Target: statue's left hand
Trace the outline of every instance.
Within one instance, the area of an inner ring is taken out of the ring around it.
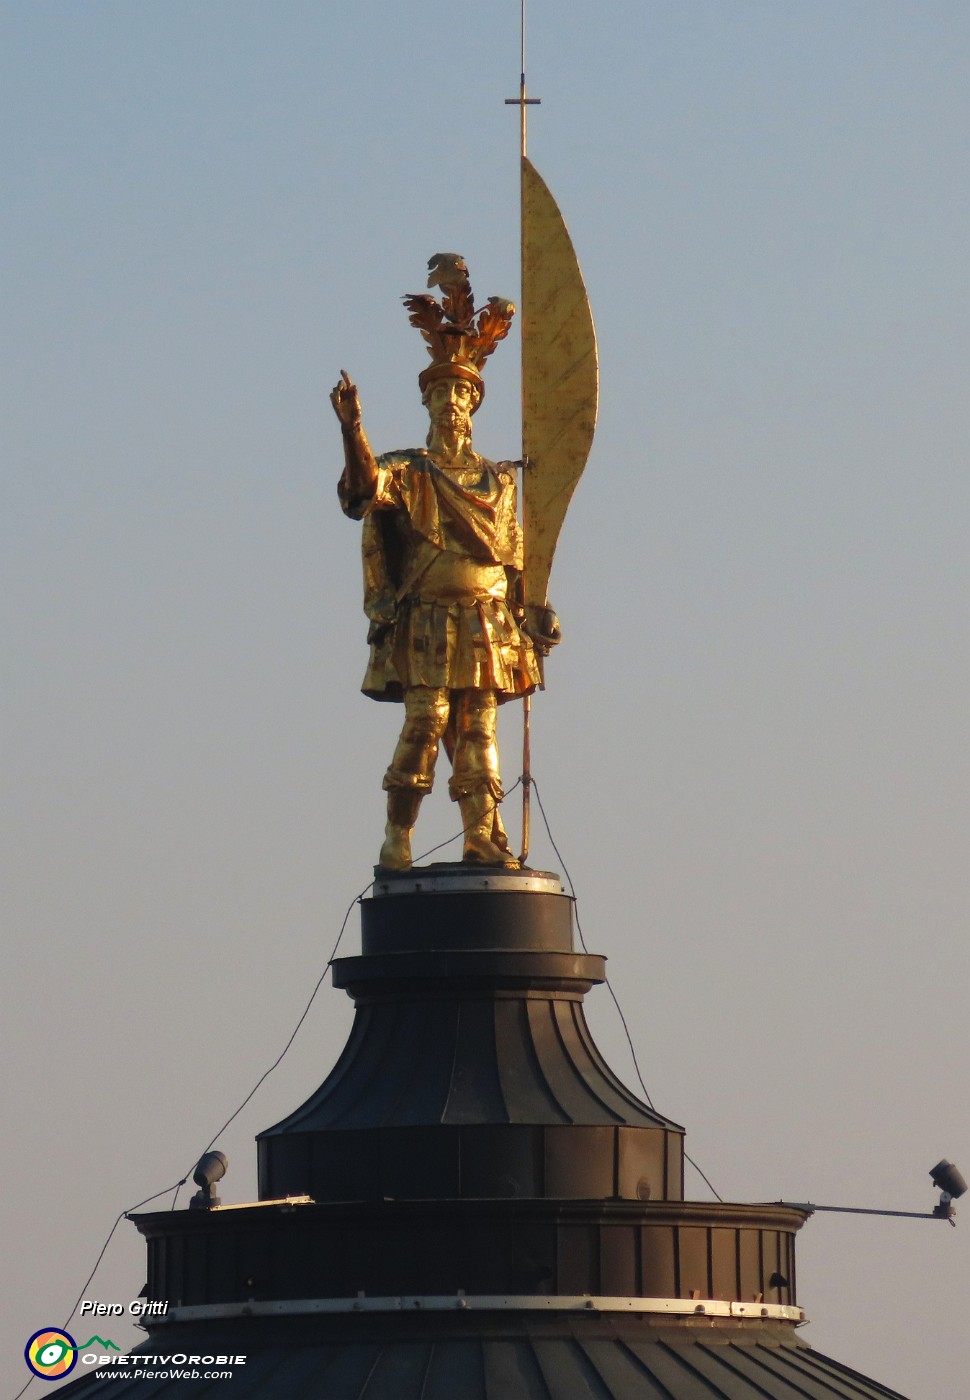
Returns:
[[[548,656],[552,649],[562,641],[560,621],[551,607],[531,604],[526,606],[522,629],[532,639],[534,647],[540,656]]]

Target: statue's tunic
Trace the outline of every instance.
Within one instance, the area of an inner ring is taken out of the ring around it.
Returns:
[[[363,520],[364,609],[370,620],[370,657],[362,690],[378,700],[401,700],[409,687],[491,690],[500,702],[533,691],[540,683],[540,674],[530,638],[519,629],[508,604],[510,589],[522,567],[522,538],[517,516],[515,474],[510,465],[480,459],[481,477],[469,486],[439,468],[425,450],[418,449],[379,456],[377,481],[372,497],[351,496],[343,477],[338,491],[343,509],[350,517]]]

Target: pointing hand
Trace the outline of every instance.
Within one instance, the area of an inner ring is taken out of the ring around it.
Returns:
[[[361,407],[357,388],[351,381],[345,370],[341,370],[341,380],[334,388],[330,397],[335,412],[342,425],[352,428],[361,422]]]

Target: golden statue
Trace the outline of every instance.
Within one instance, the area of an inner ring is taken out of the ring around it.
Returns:
[[[529,695],[542,682],[538,659],[559,641],[558,621],[548,607],[525,606],[521,590],[522,534],[517,515],[516,462],[490,462],[472,450],[472,417],[484,398],[483,362],[507,334],[515,307],[494,296],[476,312],[466,266],[459,254],[438,254],[430,260],[428,286],[442,288],[441,305],[429,294],[405,296],[411,323],[420,329],[432,358],[418,380],[431,423],[426,446],[374,456],[363,430],[358,392],[345,372],[331,396],[344,438],[345,464],[338,491],[344,513],[363,522],[364,607],[369,620],[370,656],[362,690],[373,699],[404,702],[404,726],[383,784],[387,797],[387,824],[378,864],[399,871],[411,866],[411,836],[422,798],[432,787],[440,743],[451,761],[450,795],[461,807],[465,861],[517,867],[497,807],[503,797],[496,740],[497,705],[514,697]]]

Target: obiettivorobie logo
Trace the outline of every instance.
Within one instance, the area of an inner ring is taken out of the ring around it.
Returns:
[[[116,1352],[121,1350],[113,1341],[94,1335],[79,1348],[72,1335],[63,1330],[49,1327],[41,1329],[30,1337],[25,1348],[26,1364],[35,1377],[50,1380],[61,1379],[72,1371],[77,1363],[79,1353],[97,1344],[104,1350],[110,1348]]]
[[[71,1335],[63,1329],[48,1327],[39,1330],[30,1337],[24,1351],[26,1363],[33,1376],[48,1380],[59,1380],[68,1375],[78,1363],[94,1368],[99,1378],[112,1376],[124,1379],[231,1379],[234,1368],[246,1365],[247,1355],[226,1354],[212,1355],[176,1353],[162,1355],[138,1353],[124,1355],[114,1341],[95,1335],[79,1347]],[[197,1369],[201,1367],[216,1367],[225,1369]],[[107,1355],[108,1348],[117,1355]]]

